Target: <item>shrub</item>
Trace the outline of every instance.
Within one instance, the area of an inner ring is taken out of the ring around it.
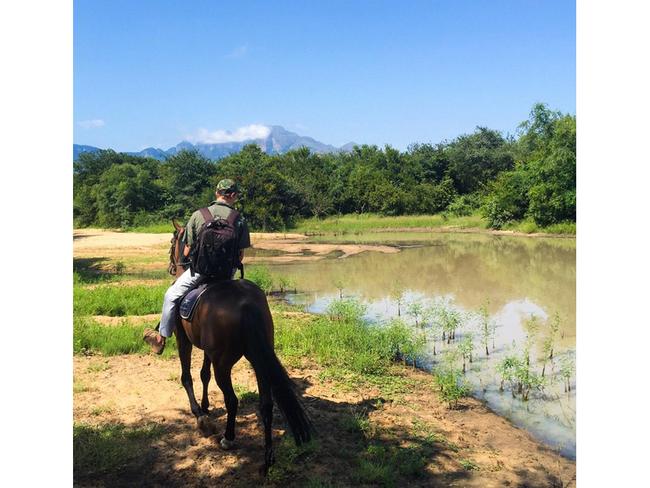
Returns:
[[[439,388],[443,400],[447,402],[450,409],[458,407],[458,400],[468,395],[469,393],[469,388],[462,378],[461,372],[454,368],[449,367],[447,368],[439,368],[434,374],[435,381]]]
[[[460,195],[450,204],[447,210],[451,214],[458,217],[471,215],[480,208],[480,196],[476,193],[471,194]]]
[[[346,298],[344,299],[334,300],[329,305],[327,309],[327,314],[332,320],[350,322],[362,321],[368,307],[354,298]]]
[[[257,285],[268,295],[272,291],[273,285],[273,278],[268,268],[264,266],[255,266],[247,270],[245,277]]]

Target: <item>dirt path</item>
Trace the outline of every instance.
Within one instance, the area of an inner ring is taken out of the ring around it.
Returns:
[[[376,388],[364,388],[348,391],[334,383],[319,380],[320,368],[313,366],[287,369],[304,393],[306,405],[319,433],[317,455],[296,458],[292,464],[307,475],[281,471],[266,481],[265,486],[304,486],[306,479],[319,479],[323,486],[355,486],[361,451],[370,443],[395,451],[413,449],[425,456],[424,474],[410,481],[410,486],[524,487],[574,486],[575,464],[559,456],[472,399],[465,400],[460,410],[449,410],[436,398],[429,374],[398,367],[405,378],[416,386],[399,401],[384,401]],[[263,458],[263,439],[254,401],[242,401],[237,421],[237,450],[221,451],[217,442],[225,424],[225,412],[221,393],[212,381],[209,394],[217,434],[205,438],[200,435],[190,413],[186,395],[179,382],[180,367],[177,360],[164,360],[154,356],[129,355],[112,357],[74,357],[74,422],[87,425],[162,426],[162,434],[140,450],[127,465],[109,473],[76,473],[76,485],[81,486],[250,486],[264,484],[257,471]],[[233,382],[241,397],[243,392],[257,390],[254,374],[246,361],[242,359],[233,370]],[[200,351],[194,351],[193,366],[196,389],[200,396],[199,368],[201,360]],[[350,428],[349,419],[364,418],[368,425],[363,434]],[[277,414],[274,421],[276,443],[284,436],[283,420]],[[428,437],[434,444],[426,450],[422,438]]]

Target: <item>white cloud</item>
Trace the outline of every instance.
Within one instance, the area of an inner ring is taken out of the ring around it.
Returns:
[[[236,48],[224,57],[227,57],[225,58],[235,59],[244,57],[247,53],[248,49],[248,45],[243,45]]]
[[[97,128],[105,126],[105,124],[104,120],[100,119],[91,119],[93,120],[89,120],[79,121],[78,123],[82,128],[86,129]]]
[[[196,135],[187,137],[188,141],[196,143],[203,143],[210,144],[232,142],[239,142],[256,139],[264,139],[270,134],[271,128],[267,126],[256,124],[250,125],[238,128],[233,131],[219,130],[211,131],[201,128]]]

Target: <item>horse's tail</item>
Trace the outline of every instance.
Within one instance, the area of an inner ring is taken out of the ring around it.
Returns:
[[[252,364],[257,375],[263,375],[271,387],[272,395],[286,420],[297,445],[310,440],[313,426],[295,390],[295,386],[277,357],[264,329],[264,318],[259,308],[252,305],[245,305],[243,309],[243,322],[246,338],[246,356]]]

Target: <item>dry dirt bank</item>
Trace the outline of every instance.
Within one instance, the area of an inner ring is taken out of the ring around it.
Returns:
[[[78,258],[102,257],[109,258],[125,258],[150,254],[159,255],[169,249],[171,234],[126,233],[94,229],[76,229],[73,234],[73,248],[74,256]],[[339,244],[313,243],[305,242],[309,237],[302,234],[270,233],[251,233],[252,248],[257,249],[280,252],[278,256],[251,257],[245,258],[245,262],[284,262],[322,259],[332,253],[340,253],[342,258],[368,251],[387,253],[396,253],[400,250],[392,246],[378,245]],[[159,267],[161,263],[156,262],[155,266]]]

